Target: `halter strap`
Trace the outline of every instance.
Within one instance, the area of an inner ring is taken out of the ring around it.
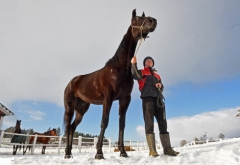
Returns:
[[[143,26],[145,22],[149,17],[146,17],[141,26],[134,26],[131,24],[132,29],[132,33],[133,37],[137,38],[138,39],[144,39],[142,35],[143,27]],[[141,32],[141,37],[139,38],[135,37],[133,33],[133,28],[139,28]]]
[[[142,26],[134,26],[131,24],[132,29],[132,33],[133,37],[139,40],[140,38],[140,42],[137,49],[134,54],[135,57],[137,53],[139,49],[139,47],[140,47],[142,43],[145,38],[144,39],[142,35],[143,27],[143,26],[145,22],[149,17],[146,17],[142,24],[140,25]],[[133,33],[133,28],[139,28],[141,32],[141,37],[139,38],[135,37]]]

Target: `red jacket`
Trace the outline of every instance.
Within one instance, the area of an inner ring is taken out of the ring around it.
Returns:
[[[139,87],[139,89],[141,92],[146,82],[146,76],[151,76],[151,72],[149,67],[145,67],[144,69],[141,69],[142,74],[142,78],[144,79],[138,80]],[[160,75],[159,75],[155,72],[154,71],[154,76],[160,81],[161,78]]]

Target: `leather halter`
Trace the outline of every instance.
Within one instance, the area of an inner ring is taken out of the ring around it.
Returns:
[[[143,26],[145,22],[149,17],[146,17],[141,26],[134,26],[131,24],[132,29],[132,33],[133,37],[134,37],[137,39],[146,39],[142,36],[143,32],[142,33],[143,29]],[[142,37],[138,38],[134,36],[133,32],[133,28],[139,28],[141,32],[141,36]]]

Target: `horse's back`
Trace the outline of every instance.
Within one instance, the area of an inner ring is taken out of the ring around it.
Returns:
[[[11,140],[11,143],[25,143],[27,137],[25,136],[18,135],[14,135]]]
[[[124,71],[117,68],[113,65],[105,65],[104,67],[94,72],[87,74],[83,75],[79,75],[75,77],[70,81],[65,90],[64,97],[65,102],[71,102],[77,98],[75,97],[80,97],[83,101],[94,104],[103,104],[103,101],[107,94],[112,93],[113,93],[113,100],[117,100],[121,97],[129,96],[132,90],[133,84],[133,80],[132,78],[127,71]]]
[[[18,143],[20,136],[18,135],[14,135],[11,140],[11,143]]]

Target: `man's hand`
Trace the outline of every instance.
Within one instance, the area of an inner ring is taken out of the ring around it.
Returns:
[[[137,59],[135,55],[131,60],[131,62],[134,66],[135,63],[137,63]]]
[[[156,88],[161,88],[162,86],[162,84],[161,83],[157,83],[155,84]]]

